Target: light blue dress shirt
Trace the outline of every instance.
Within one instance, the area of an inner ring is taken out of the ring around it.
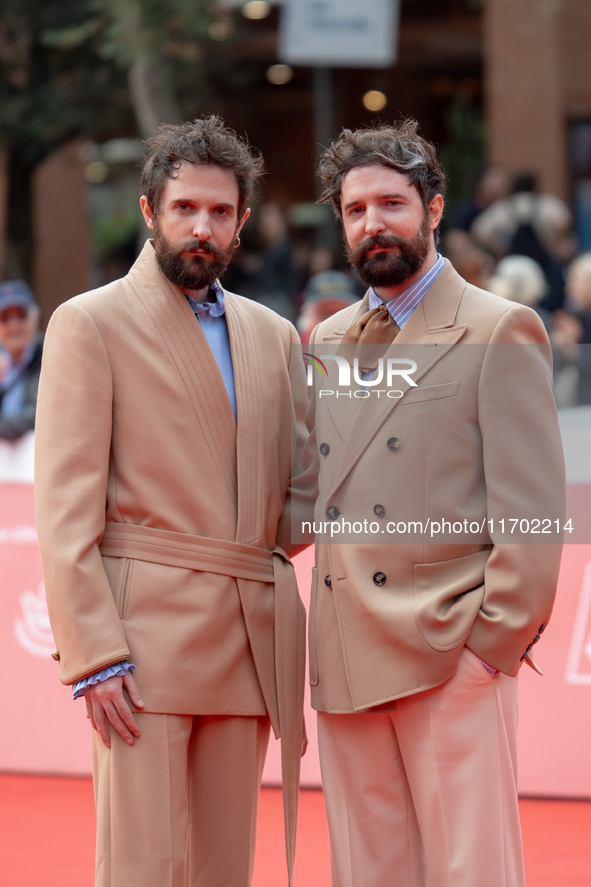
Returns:
[[[233,369],[228,331],[225,315],[224,294],[222,289],[216,281],[210,288],[216,297],[214,302],[196,302],[189,294],[185,294],[199,322],[220,370],[231,403],[235,418],[237,414]]]

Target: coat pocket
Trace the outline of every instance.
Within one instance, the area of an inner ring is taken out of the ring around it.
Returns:
[[[132,559],[125,559],[120,585],[118,599],[118,605],[119,615],[121,619],[126,619],[128,614],[131,584],[135,561]]]
[[[103,555],[102,560],[103,566],[105,570],[120,619],[126,619],[128,613],[131,585],[135,559],[107,556]]]
[[[414,613],[417,624],[424,638],[433,649],[440,651],[451,650],[463,644],[468,636],[484,599],[484,574],[490,548],[450,560],[425,564],[414,564]]]
[[[459,380],[432,386],[418,387],[409,389],[400,401],[399,406],[422,402],[437,400],[444,398],[454,397],[459,393],[460,385]]]

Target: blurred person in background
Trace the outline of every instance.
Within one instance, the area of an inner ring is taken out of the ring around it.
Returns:
[[[488,287],[490,291],[509,300],[534,309],[540,316],[547,330],[549,330],[551,314],[539,306],[548,290],[548,285],[541,266],[533,259],[524,255],[510,255],[498,261],[488,282]]]
[[[508,197],[511,190],[511,182],[510,175],[503,167],[492,164],[482,168],[476,177],[471,196],[458,201],[451,211],[447,221],[446,232],[457,231],[469,232],[474,220],[483,212],[496,201]]]
[[[452,209],[446,222],[443,243],[444,252],[461,276],[473,285],[486,289],[496,261],[490,251],[481,244],[478,244],[470,232],[471,225],[477,217],[496,201],[507,196],[510,192],[510,177],[505,168],[492,164],[483,168],[476,177],[472,195],[459,201]]]
[[[0,439],[13,441],[34,429],[43,342],[43,338],[38,329],[40,311],[30,287],[23,281],[16,280],[0,283]]]
[[[299,280],[293,257],[293,249],[286,214],[282,207],[274,202],[265,202],[258,210],[258,229],[261,245],[259,256],[259,265],[253,276],[252,285],[253,296],[259,301],[291,320],[295,319],[295,297],[298,290]]]
[[[359,301],[359,295],[356,290],[355,283],[349,275],[335,270],[329,270],[312,275],[307,283],[303,293],[303,298],[300,313],[297,319],[296,324],[303,345],[308,343],[312,330],[322,321],[344,308]]]
[[[315,228],[292,223],[293,208],[287,208],[274,201],[266,201],[255,212],[227,275],[228,287],[269,307],[294,323],[298,313],[302,290],[308,277],[312,273],[311,264],[315,256],[313,242],[316,235]]]
[[[562,383],[559,392],[561,406],[568,406],[591,403],[591,252],[585,252],[576,257],[568,266],[565,283],[565,308],[554,313],[551,336],[554,352],[555,372]],[[567,381],[569,386],[567,393]]]
[[[491,253],[476,242],[468,232],[456,230],[447,232],[444,237],[444,253],[457,271],[466,281],[482,289],[488,289],[489,280],[495,269],[495,260]]]
[[[541,303],[541,307],[551,312],[561,308],[564,300],[564,269],[573,256],[576,249],[572,211],[564,201],[552,194],[539,192],[536,176],[530,172],[521,172],[514,177],[511,195],[497,200],[475,218],[470,228],[470,232],[478,244],[488,249],[497,261],[508,255],[525,255],[537,261],[544,273],[548,286],[547,292]]]

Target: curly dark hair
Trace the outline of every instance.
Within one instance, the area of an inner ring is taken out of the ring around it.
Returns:
[[[142,192],[154,212],[158,210],[161,197],[167,178],[174,178],[182,162],[205,165],[210,164],[232,171],[236,176],[239,192],[239,216],[251,199],[255,186],[266,169],[261,153],[250,146],[246,140],[227,127],[219,116],[211,114],[203,116],[190,122],[175,124],[162,124],[153,137],[145,141],[147,149],[141,179]]]
[[[397,124],[382,124],[376,127],[361,128],[355,131],[344,129],[320,158],[318,172],[324,188],[318,203],[331,203],[338,218],[342,219],[341,198],[343,178],[352,168],[372,164],[379,164],[390,167],[405,175],[418,191],[426,212],[432,199],[439,193],[445,198],[446,184],[445,175],[439,163],[434,145],[418,134],[418,122],[412,119],[406,119]]]

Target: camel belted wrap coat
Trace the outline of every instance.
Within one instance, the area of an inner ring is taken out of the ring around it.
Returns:
[[[217,363],[184,294],[161,274],[150,240],[126,277],[60,305],[49,323],[39,396],[36,449],[36,508],[46,592],[62,682],[70,684],[110,664],[124,659],[136,664],[135,676],[148,712],[181,714],[269,715],[276,736],[283,736],[284,780],[291,781],[292,815],[301,749],[305,618],[289,557],[289,484],[302,448],[306,391],[302,359],[297,366],[297,333],[288,321],[255,302],[225,291],[225,308],[233,363],[237,408],[236,420]]]

